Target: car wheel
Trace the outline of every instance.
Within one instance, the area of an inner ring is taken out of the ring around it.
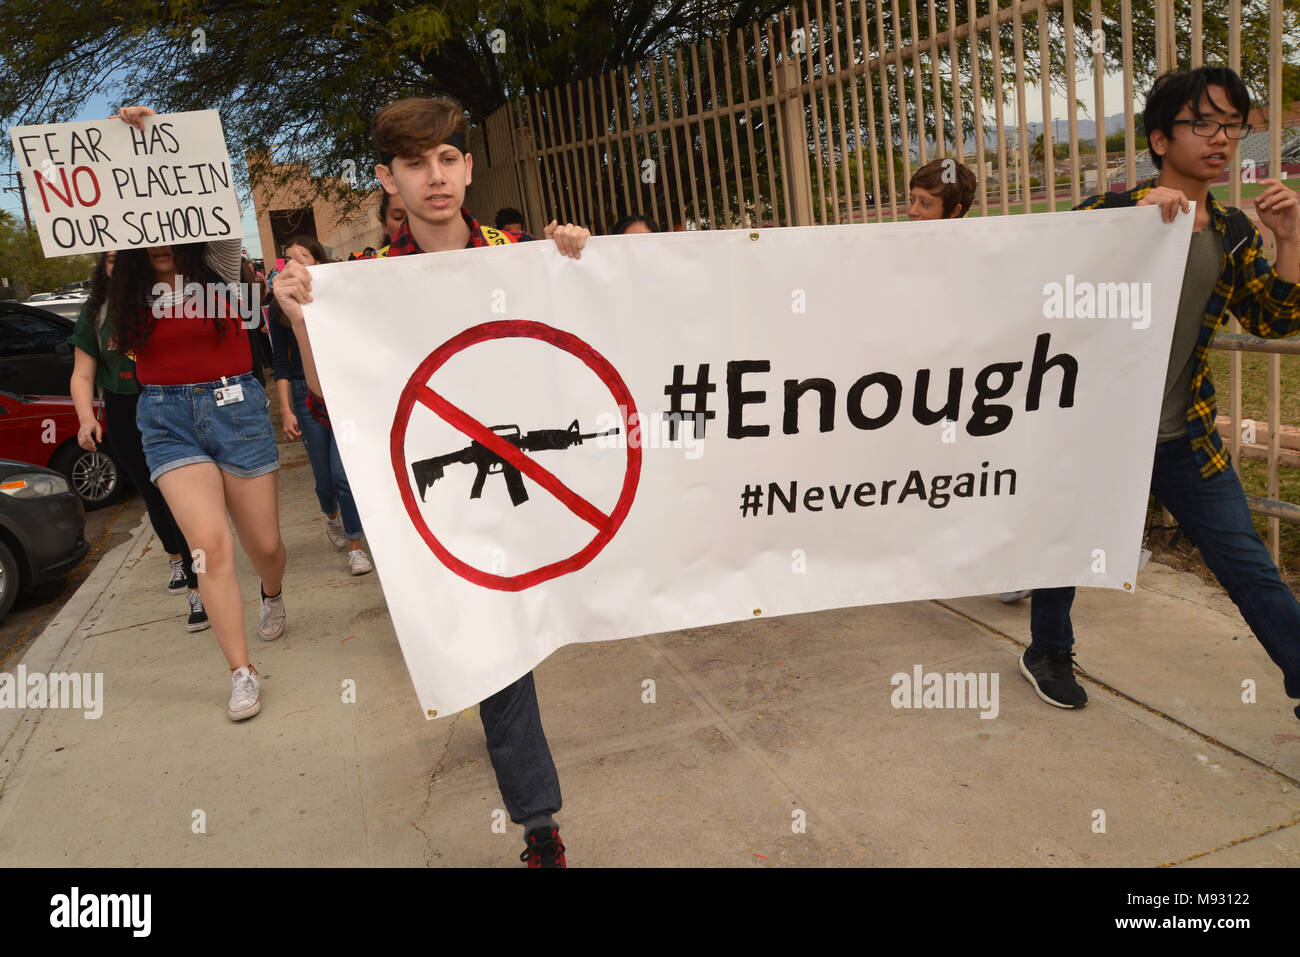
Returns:
[[[101,443],[95,451],[87,451],[78,446],[75,441],[70,441],[50,460],[50,467],[64,475],[81,499],[87,511],[103,507],[115,501],[122,494],[123,478],[121,470],[106,446]]]
[[[18,594],[20,585],[19,573],[16,561],[11,551],[4,543],[0,541],[0,619],[4,618],[12,608]]]

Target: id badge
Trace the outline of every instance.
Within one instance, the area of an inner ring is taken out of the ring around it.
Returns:
[[[242,384],[238,384],[228,385],[214,390],[214,395],[216,403],[218,407],[243,401],[243,393]]]

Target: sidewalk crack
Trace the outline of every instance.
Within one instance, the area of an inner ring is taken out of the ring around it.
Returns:
[[[449,722],[446,740],[442,751],[429,774],[425,800],[417,817],[411,826],[420,834],[424,841],[424,858],[426,867],[432,867],[434,859],[441,857],[441,853],[433,848],[430,836],[420,825],[427,814],[432,800],[432,795],[440,775],[454,735],[454,729],[462,713],[457,713]]]

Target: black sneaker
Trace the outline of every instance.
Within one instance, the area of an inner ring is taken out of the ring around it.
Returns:
[[[191,610],[187,623],[187,631],[192,632],[201,631],[211,626],[199,592],[195,591],[189,591],[188,598]]]
[[[529,868],[566,868],[565,849],[558,836],[558,827],[539,827],[529,832],[526,836],[527,848],[520,854],[520,861],[526,863]]]
[[[1087,701],[1086,691],[1076,681],[1073,671],[1073,651],[1042,651],[1031,644],[1022,655],[1019,661],[1020,670],[1034,688],[1039,697],[1046,702],[1057,707],[1071,709],[1085,706]]]
[[[167,587],[169,592],[175,594],[183,593],[188,589],[182,560],[170,561],[170,579]]]

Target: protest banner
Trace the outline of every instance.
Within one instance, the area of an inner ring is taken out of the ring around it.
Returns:
[[[1189,214],[1165,225],[1155,207],[1126,210],[952,221],[592,238],[576,263],[545,242],[314,267],[307,323],[333,425],[393,620],[422,707],[429,717],[453,713],[506,686],[562,645],[836,607],[1070,585],[1134,589],[1165,371],[1192,223]]]
[[[239,235],[243,229],[219,115],[213,110],[147,116],[143,132],[118,119],[10,127],[10,135],[28,199],[28,206],[47,258],[118,249],[208,241]]]

